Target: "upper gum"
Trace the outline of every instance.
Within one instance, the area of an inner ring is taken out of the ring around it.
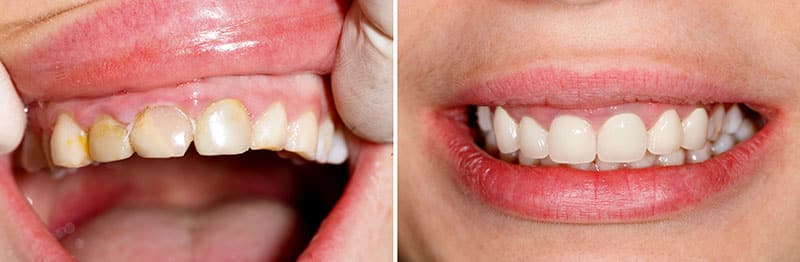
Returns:
[[[656,122],[665,111],[672,109],[676,110],[682,119],[689,115],[693,110],[699,107],[705,108],[710,115],[711,112],[705,106],[647,103],[629,103],[605,107],[586,109],[562,109],[543,106],[518,107],[512,106],[510,107],[502,106],[517,123],[524,117],[528,117],[533,119],[540,125],[548,130],[553,119],[560,115],[570,115],[579,117],[589,122],[595,130],[599,130],[606,121],[613,116],[624,113],[632,113],[638,115],[648,129]],[[491,111],[494,112],[494,106]]]

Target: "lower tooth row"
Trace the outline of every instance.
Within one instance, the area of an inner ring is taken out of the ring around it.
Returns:
[[[108,116],[101,116],[92,124],[87,132],[67,113],[59,115],[51,135],[45,138],[41,154],[46,154],[54,166],[73,168],[86,166],[94,162],[108,162],[122,160],[130,157],[135,153],[144,158],[163,158],[182,157],[192,142],[197,151],[200,155],[229,155],[242,153],[250,149],[257,150],[264,149],[276,151],[283,150],[295,153],[303,158],[321,163],[339,164],[346,160],[348,152],[342,131],[335,128],[330,116],[324,116],[322,121],[318,123],[316,114],[312,112],[303,113],[291,121],[287,117],[285,108],[281,102],[274,103],[251,124],[250,115],[242,103],[235,99],[223,99],[209,105],[195,121],[179,108],[174,106],[155,106],[144,109],[131,124],[125,125]],[[23,166],[30,170],[41,168],[41,161],[37,161],[37,149],[28,145],[39,144],[29,141],[33,138],[26,138],[22,160]]]

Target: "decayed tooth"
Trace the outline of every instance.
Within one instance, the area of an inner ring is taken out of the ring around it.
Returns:
[[[681,150],[676,150],[676,151],[666,155],[662,155],[658,157],[657,161],[660,166],[674,166],[683,165],[685,162],[686,154],[685,150],[679,149]]]
[[[541,159],[547,156],[549,152],[547,138],[548,140],[548,132],[544,129],[534,120],[528,117],[523,117],[519,126],[519,144],[521,156],[534,159]]]
[[[328,155],[326,162],[332,164],[340,164],[344,162],[348,157],[348,149],[343,131],[340,129],[336,129],[332,138],[331,144],[331,148]]]
[[[505,110],[501,107],[497,107],[494,114],[493,125],[493,131],[495,134],[498,147],[500,153],[509,153],[517,151],[519,149],[518,130],[517,124]]]
[[[689,150],[687,153],[687,162],[690,163],[698,163],[703,162],[711,158],[712,154],[711,148],[711,144],[707,142],[704,146],[697,150]]]
[[[54,165],[63,167],[74,168],[82,167],[88,165],[92,162],[88,150],[88,141],[86,132],[77,124],[73,118],[66,114],[59,115],[50,140],[51,152],[51,158]]]
[[[318,134],[318,127],[316,117],[313,112],[306,112],[293,121],[289,123],[287,130],[288,131],[288,135],[286,143],[285,150],[296,153],[306,159],[311,161],[315,157]]]
[[[109,116],[102,116],[91,125],[89,132],[89,149],[92,159],[98,162],[108,162],[120,160],[128,158],[132,156],[133,150],[129,140],[127,127]]]
[[[214,102],[203,111],[198,119],[194,138],[195,148],[200,155],[224,155],[241,154],[249,149],[251,142],[251,129],[250,118],[247,110],[241,102],[235,99],[225,99]]]
[[[315,157],[315,160],[320,163],[326,163],[327,159],[330,149],[335,129],[334,128],[334,124],[329,116],[325,116],[322,122],[319,126],[318,132],[317,149]]]
[[[679,149],[683,140],[683,130],[680,118],[678,114],[673,108],[664,112],[650,130],[648,140],[648,149],[650,153],[658,155],[665,155],[673,152]]]
[[[575,116],[565,115],[557,117],[552,121],[548,138],[548,142],[550,151],[549,154],[551,160],[557,163],[575,164],[593,162],[596,152],[596,138],[595,133],[591,126],[587,121]]]
[[[288,123],[286,112],[282,102],[276,102],[269,107],[256,121],[253,127],[251,149],[257,150],[260,149],[266,149],[276,151],[283,149],[288,135],[287,129]]]
[[[26,132],[23,138],[20,150],[21,150],[21,160],[20,158],[21,166],[28,172],[34,172],[48,167],[48,161],[45,155],[44,148],[42,144],[42,138],[38,135],[31,132]]]
[[[518,160],[519,164],[523,165],[530,166],[538,164],[539,160],[537,159],[524,157],[522,154],[519,154]]]
[[[147,158],[161,158],[180,157],[184,155],[193,139],[193,125],[191,119],[181,110],[173,106],[156,106],[146,108],[143,112],[139,114],[133,124],[130,135],[130,140],[134,150],[139,156]]]
[[[708,126],[707,135],[707,139],[712,141],[716,141],[721,133],[722,126],[724,121],[725,114],[725,110],[723,104],[717,104],[714,108],[712,113],[709,119]]]
[[[724,118],[724,122],[722,128],[722,132],[730,134],[735,133],[738,129],[743,121],[744,116],[738,105],[739,104],[734,104],[728,110]]]
[[[643,158],[635,162],[627,163],[628,168],[637,169],[647,168],[652,166],[656,163],[658,156],[651,154],[646,154]]]
[[[737,141],[740,142],[747,140],[755,134],[756,128],[752,121],[748,120],[750,119],[745,119],[742,123],[738,130],[734,133],[734,135]]]
[[[718,155],[723,153],[731,149],[736,143],[735,137],[733,135],[729,134],[724,134],[720,136],[718,140],[714,142],[711,148],[712,151],[714,155]]]
[[[595,165],[598,171],[604,171],[620,169],[618,168],[622,165],[619,163],[614,163],[601,161],[597,161],[596,160]]]
[[[623,113],[611,117],[604,123],[599,132],[597,138],[597,156],[599,160],[612,163],[623,163],[635,161],[641,159],[645,154],[648,138],[646,129],[642,121],[636,114],[628,113]]]
[[[479,106],[478,105],[476,114],[477,116],[477,122],[480,129],[482,132],[486,133],[492,129],[492,116],[491,109],[487,106]]]
[[[683,133],[683,140],[681,146],[689,150],[694,150],[702,148],[706,142],[708,123],[708,117],[704,108],[697,108],[685,119],[682,121]]]

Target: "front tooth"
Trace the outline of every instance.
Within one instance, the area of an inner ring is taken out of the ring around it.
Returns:
[[[597,139],[597,156],[599,160],[612,163],[623,163],[630,162],[641,159],[645,153],[648,140],[646,128],[641,120],[636,114],[628,113],[624,113],[613,116],[606,121],[599,131]]]
[[[662,155],[658,157],[657,161],[660,166],[674,166],[683,165],[685,162],[685,154],[686,154],[685,150],[680,149],[672,153],[666,155]]]
[[[518,162],[522,165],[531,166],[538,164],[539,160],[537,159],[524,157],[522,154],[519,154]]]
[[[720,136],[718,140],[714,142],[711,148],[712,151],[714,155],[718,155],[723,153],[731,149],[736,143],[736,141],[733,135],[728,134],[724,134]]]
[[[550,150],[549,155],[551,160],[557,163],[575,164],[593,162],[596,152],[596,137],[594,131],[588,122],[578,117],[567,115],[563,115],[557,117],[552,121],[548,138],[548,142]]]
[[[334,130],[334,125],[330,117],[326,116],[323,120],[319,127],[317,145],[317,149],[315,158],[317,162],[322,163],[326,163],[327,159],[330,149],[335,129]]]
[[[592,162],[588,163],[573,164],[569,165],[571,168],[588,171],[591,170],[595,170],[595,164]]]
[[[336,129],[333,136],[331,143],[331,148],[328,155],[327,159],[327,163],[334,164],[340,164],[344,162],[348,157],[348,150],[344,134],[341,129]]]
[[[707,139],[712,141],[716,141],[721,133],[722,126],[724,121],[725,114],[725,110],[723,104],[717,104],[714,109],[709,119],[709,126],[707,132]]]
[[[157,106],[146,108],[143,112],[139,114],[133,124],[130,135],[130,140],[134,150],[139,156],[147,158],[163,158],[180,157],[184,155],[193,139],[193,125],[191,119],[182,111],[176,107],[172,106]]]
[[[482,131],[485,133],[491,130],[492,128],[492,116],[490,108],[487,106],[479,106],[476,113],[477,117],[477,122],[480,129]]]
[[[711,148],[711,144],[707,142],[704,146],[697,150],[691,150],[687,152],[687,162],[692,163],[698,163],[703,162],[711,158],[712,154]]]
[[[517,124],[505,110],[501,107],[497,107],[494,115],[493,124],[493,130],[495,134],[498,148],[501,153],[509,153],[517,151],[519,148],[518,133]]]
[[[201,114],[197,122],[196,131],[194,142],[196,151],[201,155],[228,155],[241,154],[249,149],[251,142],[251,129],[250,118],[247,110],[239,100],[233,99],[224,99],[213,103],[206,108]]]
[[[658,156],[651,154],[646,154],[643,158],[637,161],[633,162],[627,164],[627,166],[633,169],[638,169],[647,168],[653,166],[657,160]]]
[[[88,165],[92,162],[88,151],[88,141],[86,132],[75,122],[73,118],[66,114],[59,115],[50,140],[51,152],[51,157],[54,165],[71,168],[76,168]]]
[[[91,158],[98,162],[108,162],[120,160],[128,158],[132,156],[133,152],[128,136],[128,132],[127,127],[109,116],[103,116],[94,122],[89,131],[89,147]]]
[[[549,157],[544,158],[539,161],[539,164],[542,166],[548,167],[555,166],[559,166],[559,163],[556,162],[551,159],[551,157],[547,156]]]
[[[723,125],[722,132],[730,134],[735,133],[738,129],[743,121],[743,114],[738,105],[734,103],[728,111],[725,116]]]
[[[501,153],[500,155],[500,159],[506,162],[510,163],[514,163],[514,160],[517,160],[518,156],[518,152],[516,150],[515,152],[507,153]]]
[[[600,161],[596,161],[595,165],[598,171],[603,171],[614,170],[619,169],[620,165],[620,163],[615,163]]]
[[[748,120],[750,119],[745,119],[742,123],[738,130],[734,133],[735,138],[740,142],[744,141],[748,139],[754,135],[756,130],[755,126],[752,121]]]
[[[704,108],[697,108],[682,122],[683,132],[683,136],[682,147],[692,151],[703,147],[707,139],[708,117]]]
[[[282,102],[276,102],[269,107],[258,119],[253,127],[253,138],[251,148],[255,150],[260,149],[266,149],[276,151],[283,149],[288,135],[287,129],[288,123],[286,112]]]
[[[287,129],[288,135],[285,148],[287,151],[294,152],[308,160],[313,160],[316,153],[316,149],[318,134],[318,129],[316,117],[313,112],[306,112],[289,124]]]
[[[678,114],[675,110],[671,109],[664,112],[650,130],[649,132],[648,145],[648,149],[652,154],[663,155],[671,153],[679,149],[683,139],[683,130],[680,118]]]
[[[519,126],[519,136],[520,154],[526,158],[541,159],[547,156],[549,151],[547,142],[548,132],[544,129],[534,120],[528,117],[523,117]]]

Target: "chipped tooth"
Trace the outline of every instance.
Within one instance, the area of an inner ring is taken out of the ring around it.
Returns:
[[[251,136],[251,129],[250,118],[247,110],[243,104],[237,99],[224,99],[215,102],[208,106],[201,114],[197,122],[196,131],[194,138],[195,149],[201,155],[211,156],[212,155],[229,155],[240,154],[248,150],[250,146]]]
[[[86,166],[92,162],[88,151],[88,141],[86,132],[77,124],[73,118],[66,114],[59,114],[50,140],[50,144],[52,153],[51,157],[54,165],[69,168],[76,168]]]
[[[648,137],[646,129],[642,121],[636,114],[627,113],[614,115],[605,122],[598,133],[597,140],[597,157],[600,161],[615,163],[622,163],[631,162],[640,159],[644,156],[647,147]]]
[[[330,149],[335,129],[334,130],[334,125],[330,117],[331,116],[325,116],[322,122],[319,126],[317,145],[317,149],[315,157],[315,160],[320,163],[325,163],[327,159]]]
[[[660,166],[675,166],[682,165],[685,163],[686,155],[685,157],[686,151],[684,150],[680,149],[673,152],[671,153],[666,155],[662,155],[658,157],[657,161]]]
[[[41,137],[33,132],[26,132],[23,138],[20,149],[21,153],[20,165],[28,172],[33,172],[41,170],[49,166],[45,153]]]
[[[658,155],[665,155],[679,149],[683,139],[683,130],[680,118],[678,114],[673,108],[664,112],[650,130],[648,140],[648,149],[650,153]]]
[[[616,163],[600,161],[599,160],[595,162],[595,164],[596,170],[601,171],[615,170],[620,168],[621,164],[620,163]]]
[[[89,132],[89,148],[90,154],[93,160],[99,162],[108,162],[120,160],[128,158],[133,155],[133,150],[129,140],[127,127],[109,116],[102,116],[91,125]]]
[[[276,102],[269,107],[256,121],[253,127],[251,149],[257,150],[260,149],[266,149],[275,151],[282,150],[286,142],[288,134],[287,128],[288,122],[285,108],[281,102]]]
[[[334,164],[340,164],[347,160],[348,156],[348,149],[345,138],[344,133],[341,129],[336,129],[333,135],[331,143],[331,148],[329,152],[327,159],[327,163]]]
[[[548,132],[543,128],[534,120],[528,117],[523,117],[520,123],[518,131],[519,131],[519,139],[520,155],[526,158],[539,159],[546,157],[549,151],[547,142],[548,136]]]
[[[519,154],[518,160],[519,164],[529,166],[537,165],[539,161],[538,159],[524,157],[522,154]]]
[[[589,163],[571,164],[570,163],[569,167],[576,169],[588,171],[591,170],[595,170],[596,168],[595,164],[591,162]]]
[[[487,106],[478,106],[476,114],[477,116],[477,122],[480,129],[482,132],[486,133],[492,129],[492,116],[491,109]]]
[[[548,156],[549,157],[544,158],[539,161],[539,165],[544,166],[550,167],[551,166],[557,166],[560,164],[554,161]]]
[[[687,162],[690,163],[698,163],[703,162],[711,158],[712,154],[711,148],[711,144],[707,142],[704,146],[699,149],[695,150],[689,150],[687,153]]]
[[[652,166],[656,163],[658,156],[651,154],[648,153],[641,159],[637,161],[628,163],[627,162],[626,166],[633,169],[638,169],[647,168]]]
[[[708,117],[704,108],[697,108],[685,119],[682,121],[683,133],[683,140],[681,146],[686,149],[690,150],[694,150],[702,148],[706,142],[708,123]]]
[[[514,151],[516,152],[506,153],[500,153],[500,159],[504,161],[510,163],[514,163],[516,159],[517,161],[518,155],[518,151]]]
[[[734,133],[734,135],[737,141],[740,142],[744,141],[748,139],[754,135],[756,131],[756,128],[754,124],[751,120],[747,119],[745,119],[742,123],[738,130]]]
[[[738,129],[743,121],[743,114],[741,110],[737,104],[733,104],[728,110],[724,118],[722,128],[722,132],[730,134],[735,133]]]
[[[184,155],[193,139],[193,125],[192,121],[183,111],[176,107],[172,106],[156,106],[147,108],[137,116],[130,133],[130,140],[134,150],[139,156],[146,158],[163,158],[180,157]]]
[[[502,107],[497,107],[493,119],[493,130],[495,134],[498,148],[501,153],[509,153],[517,151],[519,147],[518,127],[516,122],[511,117]]]
[[[318,129],[317,118],[313,112],[306,112],[290,123],[287,128],[288,135],[286,143],[285,150],[296,153],[306,159],[311,161],[315,157],[318,134]]]
[[[548,142],[550,150],[549,156],[555,163],[575,164],[593,162],[596,152],[596,138],[595,133],[591,126],[587,121],[575,116],[566,115],[562,115],[557,117],[552,121],[548,138]]]
[[[714,155],[719,155],[731,149],[736,143],[735,137],[733,135],[729,134],[724,134],[720,136],[718,140],[714,142],[711,148],[712,151]]]
[[[707,139],[712,141],[716,141],[720,136],[725,114],[724,104],[718,104],[714,107],[713,112],[709,118],[707,134]]]

